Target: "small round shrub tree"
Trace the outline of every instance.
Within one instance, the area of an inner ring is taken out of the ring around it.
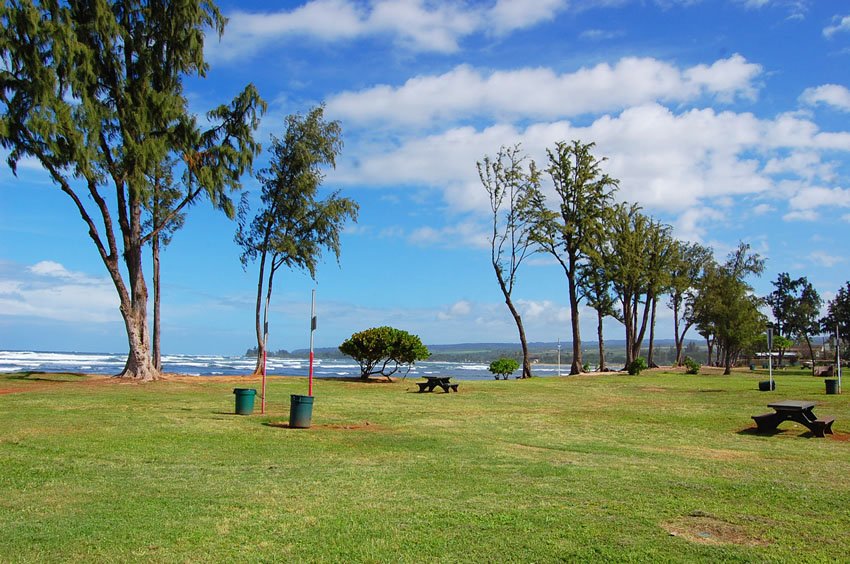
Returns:
[[[628,374],[633,375],[639,375],[642,371],[648,367],[645,359],[639,356],[630,363],[627,368]]]
[[[490,363],[489,370],[494,376],[494,378],[498,380],[500,376],[505,380],[515,371],[519,368],[519,364],[516,360],[509,358],[501,358]]]
[[[367,379],[372,375],[383,375],[388,379],[402,367],[407,366],[408,373],[416,360],[425,360],[430,357],[430,353],[419,337],[399,329],[385,326],[369,329],[355,333],[338,347],[340,351],[356,360],[360,366],[362,379]]]
[[[683,363],[686,368],[686,373],[695,375],[699,373],[699,371],[701,364],[692,358],[688,356],[686,356]]]

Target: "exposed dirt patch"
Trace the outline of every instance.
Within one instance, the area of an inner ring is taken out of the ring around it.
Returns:
[[[747,531],[745,527],[725,521],[700,511],[695,511],[690,514],[661,525],[670,535],[682,538],[690,542],[713,545],[728,544],[747,546],[766,546],[770,544],[764,539]]]
[[[362,423],[346,424],[327,424],[311,425],[310,429],[352,430],[380,431],[382,427],[367,421]],[[271,427],[290,429],[288,421],[273,421],[266,424]]]
[[[834,434],[825,436],[827,437],[840,442],[850,442],[850,433],[844,433],[834,432]]]
[[[641,391],[652,392],[665,392],[669,391],[668,389],[660,387],[646,386],[648,387],[640,387]]]
[[[751,458],[751,454],[746,452],[738,451],[727,449],[715,449],[703,447],[691,446],[660,448],[649,447],[645,450],[652,452],[677,454],[695,459],[706,459],[724,461],[747,459]]]

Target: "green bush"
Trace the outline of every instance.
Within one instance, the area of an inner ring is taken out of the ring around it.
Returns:
[[[630,375],[639,375],[641,371],[648,367],[646,361],[643,357],[637,357],[628,365],[627,370]]]
[[[498,381],[500,375],[505,381],[509,375],[516,371],[519,367],[519,363],[515,360],[510,358],[504,358],[504,357],[492,362],[489,366],[489,370]]]
[[[388,378],[403,366],[407,366],[408,371],[417,360],[426,360],[431,355],[427,348],[418,337],[400,329],[384,326],[362,331],[354,334],[340,345],[339,349],[342,353],[352,357],[359,363],[361,371],[361,378],[368,379],[370,375],[382,375]]]
[[[684,365],[686,368],[686,374],[698,374],[701,364],[695,360],[688,356],[686,356],[684,360]]]

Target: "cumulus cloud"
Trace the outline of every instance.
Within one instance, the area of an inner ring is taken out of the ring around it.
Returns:
[[[24,268],[17,268],[0,266],[0,310],[6,316],[19,316],[64,321],[75,321],[97,323],[110,323],[120,319],[118,311],[118,299],[111,281],[107,278],[96,278],[83,273],[70,271],[59,263],[52,261],[43,261]]]
[[[228,14],[229,23],[221,42],[207,41],[207,55],[211,60],[230,61],[251,57],[270,44],[297,37],[308,37],[320,42],[336,42],[372,36],[387,36],[396,44],[412,51],[420,52],[452,53],[458,50],[460,40],[474,33],[491,32],[501,36],[519,29],[524,29],[553,18],[557,12],[566,7],[566,0],[499,0],[484,6],[446,1],[410,0],[373,0],[363,3],[352,0],[312,0],[294,9],[269,12],[252,12],[238,11]]]
[[[837,33],[850,31],[850,15],[845,16],[835,15],[832,20],[832,24],[823,29],[823,35],[828,38],[830,38]]]
[[[827,84],[816,87],[806,89],[803,93],[800,98],[803,103],[813,106],[821,104],[827,105],[843,111],[850,111],[850,90],[843,86],[834,84]]]
[[[485,73],[468,65],[461,65],[441,75],[416,76],[400,86],[378,85],[364,90],[343,92],[328,99],[328,113],[347,122],[364,123],[378,122],[393,125],[428,124],[432,122],[462,117],[538,118],[553,119],[616,110],[655,101],[686,102],[707,94],[728,102],[738,97],[753,98],[758,90],[754,82],[761,73],[761,67],[736,54],[727,59],[683,69],[657,59],[626,57],[612,65],[605,63],[571,72],[559,74],[547,68],[526,68]]]

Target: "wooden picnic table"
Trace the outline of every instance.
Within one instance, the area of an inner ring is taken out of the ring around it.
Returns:
[[[433,392],[436,387],[441,387],[447,394],[451,390],[458,391],[458,383],[450,383],[451,377],[435,376],[425,376],[427,382],[416,382],[419,387],[418,392]]]
[[[775,431],[780,423],[790,420],[805,425],[816,437],[824,437],[825,433],[832,434],[833,417],[818,418],[813,411],[816,404],[810,401],[786,400],[769,403],[768,407],[773,408],[775,412],[752,416],[760,432],[768,432]]]

